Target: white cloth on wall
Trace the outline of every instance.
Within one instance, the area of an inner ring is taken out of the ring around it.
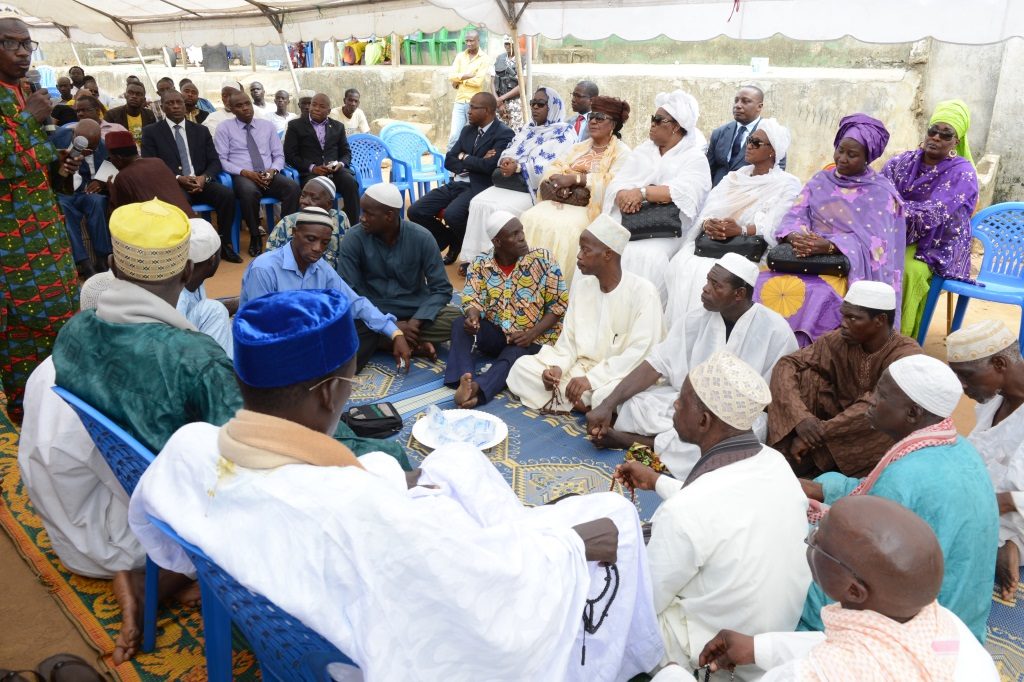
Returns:
[[[379,452],[359,457],[364,468],[289,465],[263,471],[225,465],[217,450],[218,427],[196,422],[178,430],[140,480],[130,506],[131,525],[155,562],[179,573],[193,570],[186,554],[147,521],[147,514],[164,519],[186,540],[197,545],[243,584],[265,595],[337,646],[358,664],[368,680],[593,680],[613,682],[652,668],[662,656],[640,523],[634,507],[621,495],[600,492],[533,509],[524,507],[485,455],[465,443],[438,447],[423,464],[420,485],[409,490],[396,460]],[[619,591],[599,632],[586,637],[586,666],[580,666],[583,605],[604,587],[605,569],[585,559],[583,542],[572,526],[601,517],[611,518],[618,528]]]
[[[687,234],[711,187],[709,165],[703,150],[706,141],[702,133],[695,128],[663,155],[652,141],[648,140],[636,147],[610,184],[604,198],[603,210],[621,223],[622,215],[615,201],[616,194],[623,189],[636,189],[651,185],[668,185],[673,203],[679,208],[683,236]],[[667,285],[665,277],[670,260],[683,243],[682,238],[655,238],[631,242],[622,257],[623,269],[649,279],[657,288],[663,304],[667,301]]]
[[[668,296],[666,315],[670,324],[701,307],[700,296],[708,274],[716,259],[695,256],[695,241],[702,231],[701,225],[709,218],[733,218],[742,228],[753,223],[757,234],[763,236],[770,247],[776,244],[774,233],[782,218],[796,200],[802,187],[797,177],[777,167],[764,175],[752,176],[753,166],[748,165],[728,174],[709,194],[700,213],[684,236],[682,244],[666,269]]]
[[[551,398],[551,391],[544,388],[541,375],[546,368],[557,365],[563,372],[560,388],[563,396],[569,379],[585,375],[593,388],[583,394],[582,401],[588,405],[599,405],[629,372],[641,363],[664,335],[661,305],[653,284],[640,276],[624,271],[618,285],[611,292],[603,293],[595,276],[581,276],[576,278],[570,290],[570,299],[561,334],[555,344],[543,346],[538,354],[520,357],[512,367],[507,382],[508,388],[530,408],[539,409]],[[564,403],[559,409],[570,409]]]
[[[1024,554],[1024,465],[1024,406],[1019,407],[996,425],[991,426],[996,413],[1002,405],[1004,398],[998,395],[986,403],[976,405],[976,424],[968,438],[984,459],[996,492],[1011,492],[1014,503],[1019,511],[1000,515],[1000,546],[1011,539]]]
[[[485,253],[493,248],[491,240],[487,238],[486,229],[490,216],[497,211],[507,211],[518,217],[535,204],[530,192],[520,192],[493,186],[474,196],[470,203],[466,232],[460,256],[461,261],[472,262],[476,257]]]
[[[684,479],[701,455],[696,445],[680,440],[672,424],[673,405],[691,368],[697,366],[719,350],[728,350],[752,367],[768,382],[778,359],[797,350],[798,344],[790,326],[779,314],[758,303],[753,303],[750,309],[737,320],[727,340],[725,324],[721,314],[702,309],[694,311],[671,327],[664,340],[651,351],[645,361],[666,380],[638,394],[620,404],[615,429],[655,437],[654,450],[676,478]],[[762,442],[766,435],[766,416],[761,416],[755,424],[755,432]]]
[[[799,620],[811,577],[805,554],[807,498],[783,455],[766,446],[753,457],[707,472],[663,502],[652,519],[651,539],[647,547],[654,590],[654,601],[666,647],[665,663],[695,666],[704,645],[722,629],[726,628],[745,633],[794,630]],[[761,673],[750,665],[736,668],[736,680],[756,680]]]
[[[52,389],[55,384],[55,371],[52,358],[48,356],[32,373],[27,382],[24,402],[25,412],[19,443],[18,461],[23,483],[35,510],[43,522],[55,553],[72,573],[95,578],[110,579],[118,571],[139,568],[145,565],[145,554],[128,525],[128,497],[76,414]]]

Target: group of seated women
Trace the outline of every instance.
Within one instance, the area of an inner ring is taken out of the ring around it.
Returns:
[[[696,99],[681,90],[656,95],[648,140],[632,150],[619,138],[632,110],[627,102],[608,96],[593,97],[588,140],[577,143],[569,125],[563,121],[564,101],[552,88],[539,88],[531,101],[532,118],[501,156],[494,186],[473,199],[462,259],[469,260],[490,248],[484,230],[488,215],[499,209],[520,215],[529,245],[549,249],[570,283],[576,271],[575,259],[579,235],[602,212],[623,223],[634,235],[621,260],[624,269],[649,279],[658,288],[670,325],[700,306],[700,294],[713,261],[727,251],[738,252],[763,266],[754,297],[786,318],[802,346],[839,325],[839,307],[850,284],[860,280],[884,281],[902,295],[900,330],[907,335],[917,335],[932,274],[970,282],[970,221],[978,196],[977,177],[967,140],[970,119],[966,105],[958,99],[938,104],[920,147],[891,157],[879,173],[869,166],[883,154],[890,135],[881,121],[861,113],[843,117],[835,137],[833,163],[817,173],[805,184],[778,164],[793,152],[789,130],[773,118],[763,118],[746,140],[746,165],[730,173],[713,190]]]

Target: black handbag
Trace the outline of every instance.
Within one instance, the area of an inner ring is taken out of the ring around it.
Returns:
[[[358,436],[369,438],[385,438],[400,431],[403,425],[403,421],[401,416],[390,402],[372,404],[353,407],[341,416],[341,420]]]
[[[500,168],[496,168],[492,175],[492,186],[518,192],[528,193],[529,191],[526,181],[521,173],[514,173],[510,176],[504,176]]]
[[[630,241],[654,238],[667,238],[680,237],[682,233],[682,226],[678,207],[673,203],[653,203],[645,201],[638,212],[630,214],[622,214],[621,223],[631,234]]]
[[[694,252],[696,256],[708,258],[717,259],[728,253],[736,253],[755,263],[759,263],[768,247],[766,240],[760,235],[739,235],[723,240],[715,240],[707,236],[706,232],[702,231],[695,241]]]
[[[783,242],[768,251],[767,264],[772,272],[846,277],[850,270],[850,263],[848,258],[840,252],[804,257],[797,257],[791,244]]]

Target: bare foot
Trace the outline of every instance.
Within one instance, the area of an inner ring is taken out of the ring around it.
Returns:
[[[478,404],[479,394],[479,385],[473,379],[471,373],[464,373],[460,379],[459,385],[455,392],[454,399],[456,406],[463,409],[472,409]]]
[[[996,578],[995,584],[1003,599],[1007,601],[1012,601],[1016,593],[1019,580],[1020,552],[1016,544],[1009,540],[997,551]]]
[[[199,585],[197,581],[191,581],[191,583],[177,592],[174,596],[175,600],[180,604],[188,608],[195,608],[201,605],[201,593]]]
[[[436,350],[434,346],[431,342],[421,342],[413,351],[412,356],[425,357],[434,362],[438,360]]]
[[[120,631],[115,642],[115,646],[112,657],[115,665],[119,665],[134,656],[140,646],[142,637],[142,629],[141,625],[143,608],[145,576],[144,571],[140,570],[132,571],[118,571],[113,578],[113,591],[116,599],[122,611],[122,623]]]
[[[653,448],[653,439],[637,434],[617,430],[613,428],[607,428],[601,436],[597,437],[592,437],[592,441],[596,447],[600,448],[619,449],[625,449],[630,447],[635,443],[642,443]]]

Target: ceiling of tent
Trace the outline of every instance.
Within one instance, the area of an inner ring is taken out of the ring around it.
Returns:
[[[469,21],[498,33],[510,33],[514,23],[521,34],[598,39],[614,35],[634,41],[664,35],[681,41],[705,40],[722,35],[742,39],[757,39],[779,34],[802,40],[829,40],[849,35],[869,43],[911,42],[928,36],[951,43],[984,44],[1024,35],[1024,2],[1017,0],[903,0],[429,0],[112,0],[6,0],[6,4],[44,20],[69,26],[72,39],[83,42],[128,42],[130,36],[145,47],[179,44],[264,44],[278,41],[278,24],[288,40],[307,40],[461,28]]]

